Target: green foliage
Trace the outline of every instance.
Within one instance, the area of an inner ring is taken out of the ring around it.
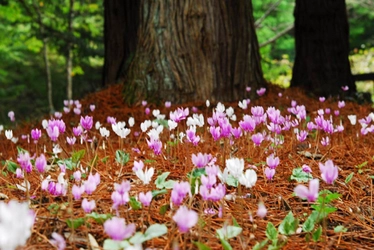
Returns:
[[[115,156],[116,162],[123,166],[124,165],[129,161],[130,157],[129,153],[125,153],[124,151],[120,150],[116,150]]]
[[[296,218],[294,217],[292,211],[290,211],[280,224],[278,229],[281,234],[286,235],[291,235],[295,233],[299,223],[298,219],[294,219]]]
[[[303,171],[302,168],[294,168],[292,172],[292,174],[290,178],[292,180],[296,180],[298,182],[308,182],[313,178],[311,174]]]
[[[171,180],[166,181],[166,179],[170,173],[171,172],[164,172],[156,178],[155,183],[156,187],[159,189],[172,189],[175,181]]]

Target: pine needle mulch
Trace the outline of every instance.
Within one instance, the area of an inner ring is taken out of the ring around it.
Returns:
[[[307,143],[298,143],[292,131],[282,131],[286,142],[276,151],[281,161],[273,181],[267,181],[263,173],[263,166],[268,154],[264,149],[267,144],[257,148],[243,138],[231,147],[215,141],[205,130],[198,130],[197,134],[202,137],[202,141],[196,147],[189,143],[173,145],[168,143],[161,156],[155,156],[146,143],[146,135],[134,136],[134,131],[140,131],[140,123],[146,119],[153,119],[152,114],[146,116],[143,106],[128,107],[122,103],[121,85],[115,85],[96,93],[90,94],[82,100],[82,115],[93,115],[94,122],[99,121],[112,132],[104,150],[100,132],[94,129],[89,133],[93,141],[87,144],[66,145],[66,136],[71,136],[73,127],[78,125],[80,116],[71,113],[62,116],[68,128],[64,135],[59,137],[59,143],[63,150],[59,158],[70,157],[71,152],[85,149],[86,153],[81,162],[84,168],[92,165],[91,172],[100,172],[101,182],[97,190],[90,196],[83,196],[96,200],[97,206],[95,212],[102,214],[110,213],[114,215],[111,198],[114,183],[119,183],[123,180],[131,180],[132,184],[130,195],[134,196],[141,191],[155,190],[154,178],[163,172],[171,172],[167,179],[188,181],[186,174],[192,170],[191,153],[210,153],[217,158],[217,163],[223,170],[225,161],[229,156],[250,159],[251,164],[257,165],[258,181],[252,189],[241,188],[242,194],[238,194],[236,188],[228,187],[226,192],[233,195],[234,199],[223,201],[223,217],[200,213],[200,226],[195,226],[188,234],[180,234],[171,218],[175,212],[175,208],[168,209],[164,215],[159,212],[161,207],[170,204],[170,190],[166,195],[157,196],[148,209],[134,211],[126,207],[120,208],[120,214],[128,223],[132,222],[136,223],[138,231],[144,231],[147,226],[156,223],[165,223],[169,229],[167,235],[146,242],[143,248],[160,249],[171,249],[177,244],[182,249],[196,249],[192,242],[197,241],[204,243],[212,249],[223,249],[214,231],[226,224],[231,225],[233,216],[244,230],[239,237],[228,241],[234,249],[249,249],[266,238],[265,234],[267,223],[271,222],[278,228],[279,224],[290,211],[303,223],[312,210],[310,205],[293,195],[293,190],[298,183],[289,179],[294,168],[307,164],[312,168],[313,178],[320,178],[320,190],[325,189],[341,194],[340,198],[332,204],[338,209],[323,222],[324,231],[319,242],[305,242],[305,232],[288,236],[279,235],[279,242],[285,242],[284,249],[374,249],[373,188],[374,164],[374,134],[362,136],[360,132],[360,124],[350,125],[347,115],[356,114],[358,119],[365,117],[374,109],[369,105],[360,105],[346,101],[346,107],[341,109],[339,117],[332,116],[336,124],[341,117],[345,129],[343,133],[332,134],[330,146],[324,147],[319,144],[317,150],[314,138],[308,136]],[[101,246],[106,237],[102,225],[90,218],[85,224],[74,230],[69,229],[65,220],[85,217],[80,201],[72,201],[71,195],[64,197],[53,197],[40,190],[40,175],[34,171],[29,177],[30,184],[31,207],[36,213],[36,220],[31,238],[27,242],[25,249],[52,249],[50,242],[52,232],[60,232],[67,240],[67,249],[91,249],[88,233],[92,235]],[[284,90],[271,86],[263,97],[251,102],[250,106],[261,105],[265,107],[274,106],[286,114],[292,100],[296,100],[299,105],[305,105],[309,116],[313,118],[319,108],[337,109],[337,101],[327,100],[322,103],[305,95],[302,91],[293,89]],[[9,172],[7,176],[0,175],[0,192],[7,197],[5,201],[12,199],[26,201],[26,193],[14,187],[22,181]],[[121,143],[106,121],[107,116],[117,117],[117,121],[128,121],[128,117],[134,117],[136,122],[131,134]],[[339,168],[339,176],[334,185],[328,185],[321,180],[318,163],[331,159]],[[143,160],[147,167],[153,167],[157,170],[150,185],[142,185],[132,171],[134,160]],[[42,152],[45,144],[47,152],[51,152],[52,145],[43,130],[43,136],[37,145],[20,139],[19,145],[29,151],[31,155]],[[0,160],[16,160],[16,145],[7,140],[2,132],[0,136]],[[41,121],[21,124],[12,132],[19,137],[23,134],[29,134],[32,128],[41,128]],[[124,167],[119,177],[120,167],[115,159],[115,151],[120,148],[130,154],[130,160]],[[193,200],[185,202],[199,212],[208,206],[218,208],[219,204],[207,204],[197,195]],[[207,117],[212,115],[213,103],[208,109],[203,102],[182,105],[186,107],[196,107]],[[256,213],[259,201],[263,201],[268,210],[267,216],[263,219],[257,218]],[[250,109],[244,111],[238,108],[236,103],[225,103],[226,107],[232,105],[239,120],[243,113],[249,113]],[[317,160],[300,153],[300,148],[313,154],[316,152],[323,157]],[[168,115],[170,111],[179,107],[174,104],[171,108],[159,107],[161,113]],[[339,225],[344,226],[348,231],[337,233],[333,229]],[[59,171],[52,169],[49,174],[56,179]],[[93,113],[89,109],[90,104],[96,104],[96,109]],[[345,183],[346,177],[354,173],[350,182]],[[179,133],[186,129],[185,125],[179,128]],[[96,163],[92,164],[94,157],[98,157]],[[170,135],[164,130],[165,139]],[[134,148],[140,149],[140,153],[136,152]],[[282,91],[282,97],[277,96]],[[68,177],[73,173],[68,171]],[[252,213],[253,220],[249,220]],[[0,168],[5,171],[4,165]]]

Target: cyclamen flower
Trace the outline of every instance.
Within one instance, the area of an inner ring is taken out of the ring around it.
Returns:
[[[143,205],[144,206],[149,206],[152,200],[152,192],[150,191],[146,192],[148,193],[140,192],[139,195],[139,200]]]
[[[193,144],[195,146],[197,145],[200,140],[200,137],[198,136],[196,136],[196,127],[194,126],[189,126],[191,127],[187,130],[186,131],[186,136],[187,140]]]
[[[189,194],[191,197],[191,188],[189,183],[187,182],[175,182],[171,194],[171,201],[172,201],[174,205],[180,205],[187,194]]]
[[[257,216],[261,218],[264,218],[266,216],[267,212],[267,210],[263,202],[260,202],[258,205]]]
[[[262,133],[257,133],[252,135],[252,140],[256,146],[260,146],[260,145],[264,139],[264,137]]]
[[[244,166],[244,159],[235,158],[231,158],[226,160],[226,167],[233,177],[237,178],[237,179],[243,174]]]
[[[13,111],[9,111],[8,114],[8,116],[13,123],[15,120],[15,113]]]
[[[85,187],[83,186],[79,186],[74,184],[72,188],[72,193],[75,200],[78,200],[82,197],[81,196],[85,191]]]
[[[213,157],[209,154],[203,154],[199,152],[197,155],[193,154],[192,155],[192,163],[198,168],[202,168],[208,165],[209,162],[212,158]]]
[[[274,170],[276,169],[272,169],[268,167],[266,167],[264,171],[265,173],[265,175],[268,180],[272,180],[274,176],[276,171]]]
[[[28,173],[30,173],[32,171],[32,167],[30,154],[26,151],[22,152],[21,152],[18,154],[17,161],[20,165],[22,169]]]
[[[149,142],[147,138],[147,143],[149,147],[149,148],[153,150],[155,155],[160,155],[161,153],[162,146],[162,142],[159,140],[158,139],[156,140],[151,137]]]
[[[185,206],[181,206],[173,217],[173,219],[176,223],[181,233],[185,233],[189,231],[189,229],[196,225],[196,224],[198,220],[198,214],[194,210],[190,210]]]
[[[184,108],[179,108],[173,112],[170,112],[170,119],[178,123],[179,122],[182,120],[186,119],[186,118],[189,114],[189,110],[188,108],[182,109]]]
[[[104,224],[104,229],[105,233],[109,235],[111,239],[118,241],[121,241],[128,238],[133,235],[136,229],[136,227],[134,223],[133,223],[126,225],[125,220],[126,219],[115,217],[112,218],[107,220],[106,220]]]
[[[31,138],[36,142],[40,139],[41,135],[41,130],[40,130],[36,128],[37,129],[32,129],[31,132]]]
[[[274,155],[272,154],[268,156],[266,160],[266,162],[269,168],[274,169],[279,165],[279,157],[274,157]]]
[[[249,115],[244,115],[243,120],[239,122],[239,125],[243,130],[248,132],[249,131],[254,131],[254,130],[256,126],[256,122],[254,118],[253,118]]]
[[[90,130],[92,128],[93,124],[93,117],[91,116],[84,116],[86,117],[81,116],[80,121],[81,126],[86,130]]]
[[[321,176],[324,181],[328,184],[333,184],[336,179],[337,179],[338,175],[338,167],[334,165],[333,161],[332,160],[328,160],[324,163],[326,164],[320,163],[319,162],[319,167],[321,172]]]
[[[243,174],[239,177],[239,180],[240,184],[246,186],[248,188],[252,188],[255,184],[257,180],[257,173],[252,169],[247,169],[245,173],[241,173]]]
[[[95,200],[88,201],[85,197],[82,202],[82,205],[81,205],[83,209],[86,212],[84,213],[89,213],[96,207],[96,203]]]
[[[150,169],[146,169],[144,172],[142,169],[138,169],[135,173],[138,178],[144,183],[142,184],[149,184],[154,173],[154,169],[152,166]]]
[[[64,250],[66,247],[66,242],[62,235],[59,234],[55,232],[53,232],[52,235],[52,239],[50,240],[52,244],[56,246],[58,250]]]
[[[310,180],[308,189],[306,186],[302,185],[301,184],[295,187],[294,191],[296,195],[302,199],[306,199],[310,202],[314,202],[318,197],[319,184],[319,180],[318,179],[317,179]]]
[[[310,167],[308,165],[304,164],[302,166],[302,171],[306,173],[311,173],[312,171]]]
[[[13,137],[13,131],[11,130],[5,130],[5,135],[8,140],[11,140]]]
[[[44,154],[41,154],[40,156],[35,159],[35,166],[40,173],[43,173],[45,170],[47,166],[47,162],[45,157]]]
[[[302,142],[306,140],[308,133],[308,132],[304,130],[300,130],[302,131],[299,131],[296,135],[298,141]]]
[[[32,210],[30,210],[27,203],[20,203],[14,200],[12,200],[7,204],[0,200],[0,249],[13,250],[20,246],[25,245],[27,240],[31,235],[33,224],[34,226],[35,215]]]
[[[264,95],[266,91],[266,88],[261,88],[257,90],[256,89],[256,93],[260,96]]]
[[[200,187],[199,192],[203,199],[209,201],[213,201],[215,202],[221,200],[226,194],[226,189],[224,184],[220,183],[214,187],[209,188],[209,187],[203,184]]]

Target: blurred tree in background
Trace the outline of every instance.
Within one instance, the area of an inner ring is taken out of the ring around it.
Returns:
[[[43,53],[43,38],[48,38],[48,55],[51,73],[51,80],[53,87],[52,98],[55,109],[60,110],[63,100],[67,98],[67,61],[69,48],[71,49],[73,90],[72,98],[77,99],[101,87],[103,80],[102,75],[104,58],[104,0],[75,0],[73,6],[73,16],[71,16],[71,0],[0,0],[0,124],[9,123],[7,115],[9,110],[14,110],[18,119],[32,118],[49,112],[47,93],[47,83]],[[293,30],[295,0],[252,0],[256,32],[259,41],[264,77],[269,81],[287,88],[290,83],[295,53]],[[353,74],[374,72],[374,25],[374,0],[346,0],[347,10],[350,29],[350,60]],[[373,86],[364,82],[356,84],[362,89],[371,90]],[[44,37],[41,31],[38,16],[38,8],[42,17],[41,21],[44,31]],[[129,65],[127,61],[118,61],[117,64],[124,69]],[[130,57],[134,55],[133,48],[129,47],[124,53],[128,53]],[[128,4],[133,4],[139,1],[124,1]],[[72,25],[69,32],[69,15]],[[114,1],[105,1],[108,5]]]

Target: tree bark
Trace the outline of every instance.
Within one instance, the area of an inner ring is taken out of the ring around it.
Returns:
[[[356,92],[356,88],[351,71],[348,57],[349,53],[349,29],[346,11],[345,0],[316,0],[312,1],[308,0],[296,0],[294,15],[295,17],[295,32],[296,54],[291,85],[291,87],[301,87],[309,92],[319,96],[333,96],[339,94],[342,86],[348,86],[350,94]]]
[[[69,42],[68,40],[67,44],[67,50],[66,63],[67,83],[67,99],[72,101],[73,97],[73,77],[72,73],[73,63],[73,57],[72,48],[73,44],[72,40],[74,35],[73,34],[73,29],[74,9],[74,0],[70,0],[69,3],[68,25]]]
[[[104,0],[104,38],[105,50],[103,74],[103,85],[113,84],[119,82],[119,77],[127,68],[131,59],[135,52],[137,41],[137,32],[139,20],[140,1],[136,0],[132,1],[116,0]]]
[[[124,97],[126,102],[133,103],[145,99],[156,102],[168,100],[177,103],[193,101],[204,101],[208,99],[212,101],[232,101],[247,97],[245,87],[250,86],[254,89],[265,86],[260,61],[259,48],[254,26],[254,22],[252,14],[252,2],[247,0],[230,1],[226,0],[199,1],[187,0],[182,1],[170,0],[141,0],[137,45],[135,55],[124,77]]]

